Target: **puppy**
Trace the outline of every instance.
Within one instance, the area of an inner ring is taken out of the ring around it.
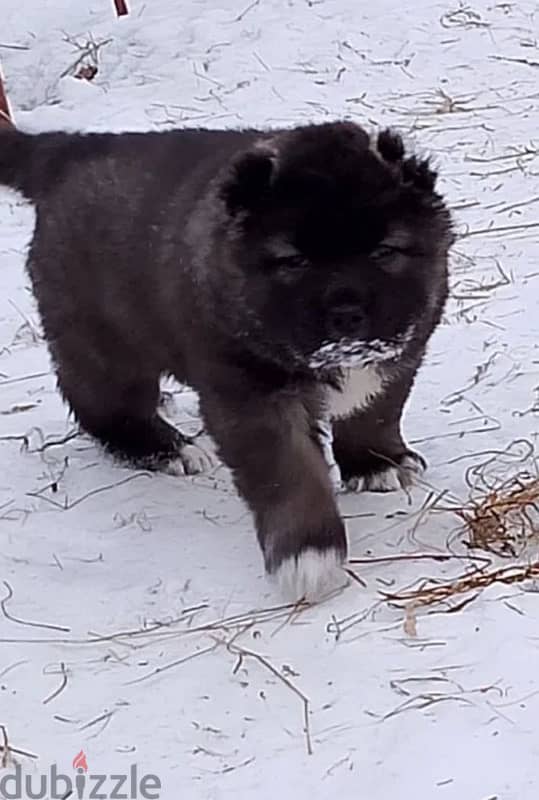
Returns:
[[[30,135],[10,129],[0,133],[0,181],[20,191],[35,204],[37,219],[27,264],[60,390],[82,427],[114,454],[144,468],[167,469],[179,460],[187,472],[199,469],[192,443],[158,414],[159,377],[167,373],[198,391],[203,419],[254,518],[267,573],[277,576],[290,597],[315,599],[344,575],[341,566],[347,554],[346,532],[335,502],[334,481],[365,490],[387,491],[409,483],[425,462],[407,447],[401,432],[401,415],[431,335],[440,320],[447,294],[447,259],[453,237],[451,217],[435,187],[436,178],[427,161],[406,154],[400,136],[387,130],[374,137],[352,122],[337,122],[265,132],[254,130],[180,130],[158,133],[87,134],[49,133]]]

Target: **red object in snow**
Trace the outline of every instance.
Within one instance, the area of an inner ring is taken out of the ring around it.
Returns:
[[[14,124],[13,121],[3,82],[2,72],[0,67],[0,126],[11,126]]]
[[[115,8],[116,8],[117,16],[127,15],[129,12],[127,5],[126,0],[114,0]]]

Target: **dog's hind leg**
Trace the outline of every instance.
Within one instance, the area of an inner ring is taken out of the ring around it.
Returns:
[[[208,468],[210,462],[204,452],[194,444],[192,440],[162,418],[157,411],[159,399],[159,376],[135,376],[134,370],[127,370],[125,361],[114,369],[81,369],[80,365],[75,369],[64,358],[60,360],[56,354],[59,387],[82,429],[99,441],[109,454],[138,468],[163,471],[175,474],[197,474]]]

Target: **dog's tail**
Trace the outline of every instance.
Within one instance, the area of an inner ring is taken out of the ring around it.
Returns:
[[[35,160],[36,150],[39,146],[38,142],[40,137],[24,133],[10,127],[6,128],[2,127],[0,131],[0,183],[20,191],[29,199],[33,199],[35,193],[33,185],[36,165]]]
[[[0,130],[0,183],[22,192],[31,201],[38,202],[41,197],[45,196],[58,179],[63,174],[70,155],[68,146],[69,135],[62,132],[50,132],[31,134],[20,131],[13,127],[2,128]]]

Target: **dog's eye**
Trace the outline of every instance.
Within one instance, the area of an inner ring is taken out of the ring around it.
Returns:
[[[393,259],[397,259],[400,257],[409,258],[420,257],[424,255],[422,248],[415,243],[405,244],[398,244],[382,243],[372,251],[370,255],[374,259],[382,261]]]
[[[300,255],[294,255],[296,256],[275,257],[270,260],[270,268],[278,277],[286,279],[288,277],[297,277],[305,271],[308,265],[307,261]]]
[[[388,245],[380,245],[370,254],[373,258],[382,260],[387,259],[401,255],[406,255],[407,251],[403,249]]]
[[[380,269],[386,273],[396,275],[401,273],[407,266],[410,262],[410,258],[414,256],[414,252],[411,248],[386,244],[381,244],[371,252],[371,257]]]
[[[276,257],[273,261],[275,268],[283,268],[298,269],[306,267],[306,261],[301,255],[290,256]]]

